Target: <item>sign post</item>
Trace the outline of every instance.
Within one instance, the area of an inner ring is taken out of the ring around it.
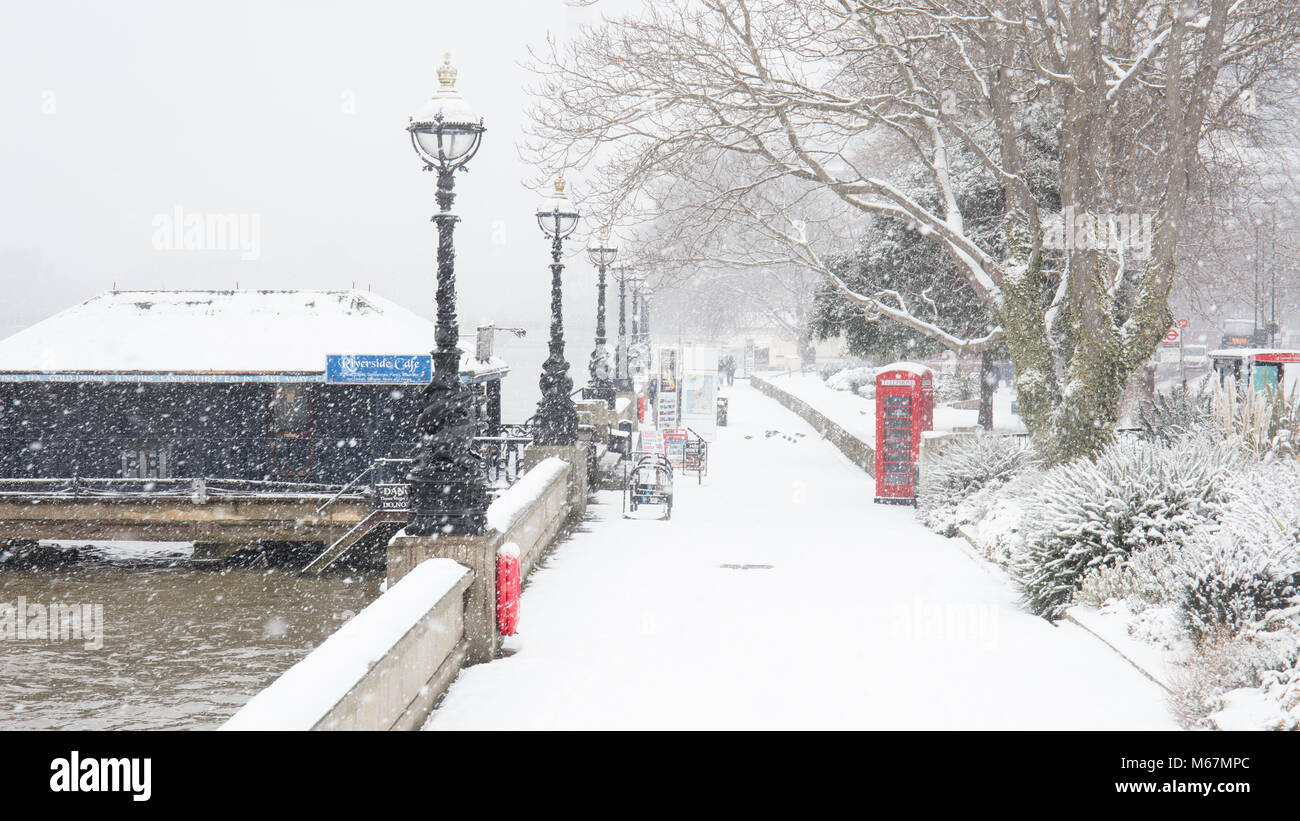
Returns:
[[[1187,377],[1185,357],[1185,330],[1189,324],[1187,319],[1177,319],[1176,326],[1179,330],[1178,340],[1179,346],[1179,361],[1181,382],[1185,392],[1187,388]]]

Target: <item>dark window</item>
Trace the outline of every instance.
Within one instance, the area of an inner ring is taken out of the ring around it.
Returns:
[[[277,388],[271,407],[271,428],[273,433],[307,433],[311,427],[311,409],[309,397],[306,392],[306,386],[296,385],[282,385]]]
[[[170,447],[165,445],[139,447],[121,451],[121,475],[125,478],[155,479],[170,478],[170,468],[171,458]]]

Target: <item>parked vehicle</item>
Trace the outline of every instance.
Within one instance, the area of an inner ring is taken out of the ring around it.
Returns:
[[[1269,388],[1280,388],[1289,393],[1300,379],[1300,350],[1256,348],[1218,349],[1208,354],[1221,385],[1232,383],[1248,385],[1257,390]]]
[[[1220,344],[1222,348],[1248,348],[1257,347],[1267,344],[1267,332],[1265,328],[1260,328],[1255,319],[1230,319],[1223,322]]]

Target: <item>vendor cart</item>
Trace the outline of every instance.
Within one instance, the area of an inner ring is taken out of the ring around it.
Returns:
[[[673,468],[665,456],[660,452],[635,452],[631,468],[625,467],[624,488],[624,515],[637,511],[641,506],[652,505],[662,506],[663,512],[660,518],[666,520],[671,517],[673,494]]]

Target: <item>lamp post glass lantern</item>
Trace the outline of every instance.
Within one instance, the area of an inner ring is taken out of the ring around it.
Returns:
[[[573,383],[568,374],[569,365],[564,356],[562,305],[562,243],[576,228],[580,216],[565,192],[565,182],[561,173],[555,180],[554,191],[544,196],[536,214],[539,226],[552,243],[551,325],[548,356],[544,363],[539,383],[542,395],[538,408],[534,440],[539,446],[571,446],[577,444],[578,418],[572,397]]]
[[[448,56],[438,71],[439,90],[411,116],[407,130],[426,171],[437,172],[436,200],[439,211],[432,218],[438,231],[435,345],[432,380],[423,390],[424,404],[416,422],[419,438],[413,467],[409,474],[411,510],[406,532],[411,535],[475,535],[484,531],[487,502],[486,482],[479,459],[470,448],[478,427],[473,392],[460,380],[454,261],[453,231],[458,218],[452,214],[454,172],[462,170],[478,150],[484,130],[481,118],[477,118],[455,88],[457,73]]]
[[[615,390],[609,354],[606,345],[605,307],[606,303],[606,272],[617,256],[618,249],[608,244],[608,231],[604,230],[600,233],[598,244],[588,248],[589,257],[598,270],[598,287],[597,320],[595,344],[589,364],[590,380],[585,394],[588,398],[604,400],[610,408],[614,407]]]

